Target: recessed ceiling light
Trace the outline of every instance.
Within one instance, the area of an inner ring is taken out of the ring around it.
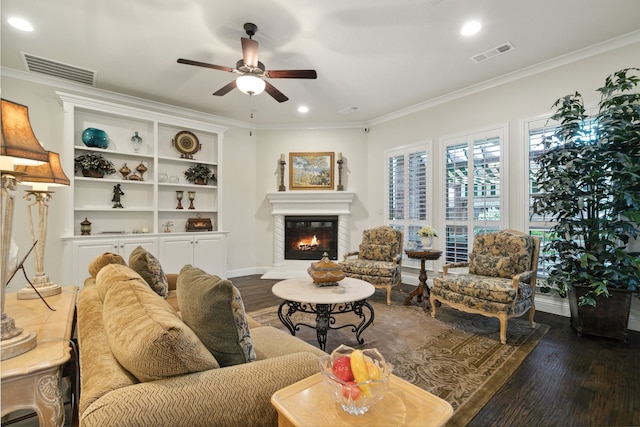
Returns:
[[[30,32],[34,30],[33,26],[27,21],[25,19],[17,17],[12,17],[8,19],[8,23],[15,28],[24,31]]]
[[[302,113],[306,113],[310,110],[309,109],[307,106],[301,106],[298,108],[298,112]]]
[[[460,31],[461,35],[468,36],[476,34],[481,28],[481,25],[479,21],[471,21],[464,24]]]

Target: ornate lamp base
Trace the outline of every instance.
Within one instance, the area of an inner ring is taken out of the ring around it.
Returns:
[[[35,333],[30,331],[25,331],[20,328],[15,328],[14,320],[3,312],[1,321],[2,323],[2,335],[12,337],[7,339],[3,338],[1,342],[0,360],[5,360],[25,353],[36,347],[37,342]]]
[[[56,295],[61,293],[61,286],[51,282],[48,275],[44,275],[40,276],[37,276],[32,279],[33,284],[36,290],[29,286],[23,288],[17,292],[17,299],[20,300],[36,299],[40,296],[45,297]]]

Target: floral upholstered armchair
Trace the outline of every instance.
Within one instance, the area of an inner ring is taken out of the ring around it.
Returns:
[[[441,277],[435,277],[430,296],[433,318],[436,314],[436,300],[462,311],[498,318],[500,322],[500,339],[502,344],[506,343],[507,320],[512,317],[520,316],[529,311],[529,322],[533,329],[534,325],[535,306],[534,302],[538,260],[540,243],[538,238],[513,230],[502,231],[480,234],[475,237],[472,252],[469,257],[470,262],[461,262],[443,265],[443,273]],[[450,268],[468,267],[468,274],[448,274]]]
[[[396,285],[401,292],[401,254],[403,238],[402,232],[386,225],[363,231],[363,237],[358,251],[350,252],[344,255],[344,259],[341,266],[346,276],[370,282],[376,288],[385,288],[387,293],[387,305],[391,304],[391,288]]]

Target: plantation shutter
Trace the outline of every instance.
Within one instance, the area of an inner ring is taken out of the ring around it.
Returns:
[[[387,188],[386,219],[389,226],[400,230],[404,233],[403,239],[405,247],[410,240],[420,246],[420,240],[417,235],[417,231],[430,220],[430,211],[429,198],[431,182],[427,179],[428,173],[428,152],[425,144],[405,148],[390,150],[386,152],[387,172]]]

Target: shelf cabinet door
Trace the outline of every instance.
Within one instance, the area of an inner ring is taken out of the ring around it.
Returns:
[[[222,278],[226,278],[227,274],[226,234],[219,235],[194,237],[194,265],[204,270],[208,273],[217,275]]]
[[[159,259],[158,248],[158,243],[156,238],[147,238],[149,239],[121,240],[118,241],[118,254],[120,254],[129,265],[130,254],[139,246],[140,246],[155,257]]]
[[[88,267],[91,262],[100,255],[106,252],[117,253],[118,245],[117,239],[112,239],[108,240],[95,240],[84,242],[74,242],[71,246],[72,251],[71,256],[73,260],[72,279],[71,284],[76,286],[83,287],[85,279],[89,277]]]
[[[139,246],[141,246],[153,255],[157,257],[158,247],[157,238],[150,237],[148,238],[103,239],[98,240],[82,241],[75,241],[71,243],[71,256],[73,260],[71,283],[77,286],[82,287],[85,281],[90,275],[88,271],[89,264],[97,257],[107,252],[116,253],[123,257],[126,263],[129,264],[129,257],[132,251]]]
[[[187,264],[197,267],[210,274],[214,274],[226,279],[227,271],[227,261],[226,238],[226,234],[201,234],[195,233],[195,235],[171,236],[164,236],[160,237],[160,262],[165,273],[179,273],[183,266]]]
[[[160,237],[160,262],[165,273],[179,273],[183,266],[187,264],[193,265],[193,236],[172,236],[170,237]]]

